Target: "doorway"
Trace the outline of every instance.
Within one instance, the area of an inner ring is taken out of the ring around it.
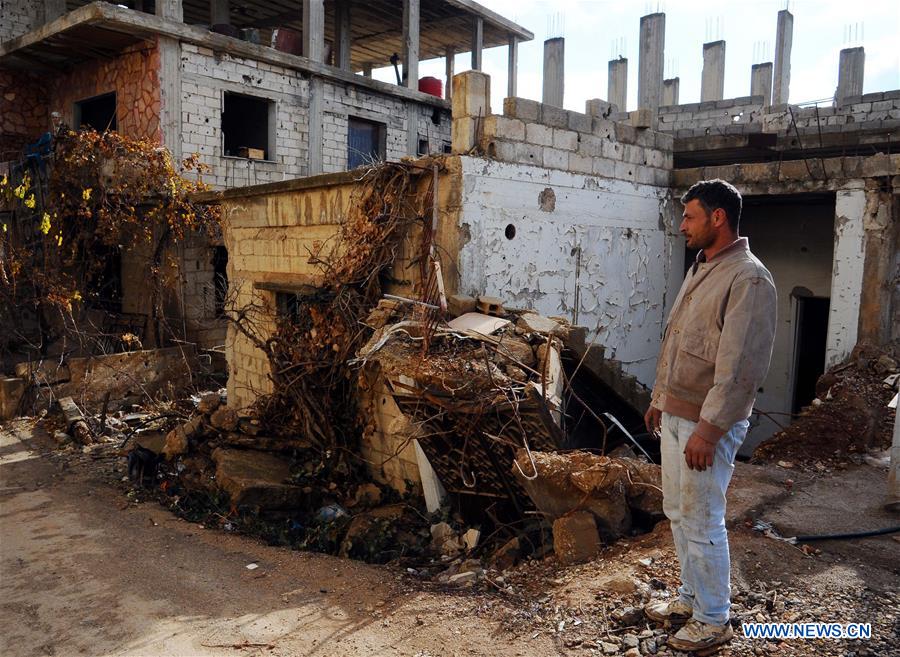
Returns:
[[[830,299],[825,297],[796,296],[796,322],[794,378],[792,413],[797,414],[804,406],[808,406],[816,396],[815,388],[817,380],[824,372]]]

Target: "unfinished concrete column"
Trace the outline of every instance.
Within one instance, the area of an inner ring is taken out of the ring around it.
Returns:
[[[773,64],[770,62],[751,65],[751,88],[750,92],[751,96],[763,96],[764,100],[764,106],[767,107],[771,105],[772,93]]]
[[[158,43],[160,61],[159,84],[161,105],[160,110],[160,141],[170,152],[175,163],[180,162],[182,157],[182,77],[181,44],[178,39],[160,36]]]
[[[508,82],[507,97],[516,97],[517,93],[518,48],[518,38],[510,34],[508,48]]]
[[[638,109],[650,109],[655,113],[660,104],[663,76],[665,36],[665,13],[654,13],[641,18],[640,23],[638,98]]]
[[[352,44],[351,21],[351,5],[350,0],[338,0],[335,4],[335,55],[334,62],[337,67],[346,71],[351,71],[351,54]]]
[[[627,111],[627,74],[628,62],[627,58],[621,57],[609,61],[608,66],[608,91],[607,98],[610,103],[617,106],[618,111],[622,112]]]
[[[319,77],[311,77],[309,85],[308,134],[308,168],[307,175],[314,175],[321,174],[324,169],[323,147],[324,143],[323,109],[324,105],[324,80]]]
[[[419,70],[420,28],[420,0],[403,0],[403,77],[406,87],[412,89],[418,89]]]
[[[44,22],[46,23],[56,19],[66,13],[66,4],[65,0],[44,0]]]
[[[701,102],[721,100],[724,98],[724,86],[726,42],[722,40],[703,44],[703,64],[701,86]]]
[[[230,0],[210,0],[210,25],[230,24]]]
[[[542,103],[562,109],[564,97],[564,37],[548,38],[544,43],[543,84]]]
[[[860,96],[863,92],[865,53],[863,47],[854,47],[840,50],[838,84],[835,96],[836,106],[842,106],[845,98],[852,96]]]
[[[179,22],[183,22],[183,11],[182,0],[156,0],[155,7],[155,11],[156,15],[162,18]]]
[[[475,16],[473,23],[471,62],[471,69],[478,71],[482,70],[483,56],[483,18]]]
[[[864,229],[864,217],[866,206],[866,191],[861,189],[841,189],[836,193],[835,210],[835,242],[833,254],[830,308],[826,344],[826,369],[837,365],[849,356],[857,341],[860,313],[860,305],[863,288],[864,262],[863,258],[865,234]]]
[[[663,80],[662,106],[673,106],[679,104],[679,100],[680,78],[676,77],[674,78]]]
[[[792,43],[793,15],[787,10],[778,11],[776,38],[773,89],[773,104],[777,105],[788,103],[789,95],[790,71],[790,63]]]
[[[464,154],[469,152],[478,144],[478,133],[483,118],[491,114],[490,99],[490,76],[478,71],[466,71],[453,77],[452,106],[452,153],[457,154]]]
[[[452,46],[447,46],[445,53],[445,84],[444,95],[445,99],[450,100],[452,97],[452,89],[455,65],[455,48]]]
[[[886,506],[887,509],[894,512],[900,512],[900,412],[896,412],[895,417],[891,454],[890,468],[888,478],[888,490]]]
[[[302,54],[309,59],[321,63],[324,59],[324,0],[302,0],[303,8]]]

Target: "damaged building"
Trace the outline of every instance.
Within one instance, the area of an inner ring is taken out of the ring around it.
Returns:
[[[744,193],[743,233],[775,276],[779,319],[771,371],[758,393],[747,453],[814,400],[823,371],[846,360],[860,342],[888,348],[900,338],[898,199],[900,90],[862,95],[863,58],[856,48],[841,54],[841,80],[831,107],[788,105],[792,16],[780,11],[776,61],[753,66],[748,97],[724,99],[724,42],[704,44],[702,103],[678,104],[679,80],[663,80],[665,15],[652,14],[641,19],[638,107],[626,112],[627,59],[610,60],[608,98],[587,100],[584,113],[564,109],[563,41],[545,41],[542,102],[516,96],[516,44],[534,38],[529,31],[469,1],[404,2],[402,17],[393,3],[303,1],[301,13],[258,2],[230,12],[228,2],[172,1],[126,8],[97,2],[76,7],[22,2],[0,38],[2,149],[19,151],[45,132],[52,121],[117,130],[164,144],[177,157],[197,152],[214,189],[193,195],[195,202],[220,208],[221,241],[186,245],[182,306],[189,341],[201,347],[224,345],[230,418],[209,414],[168,434],[166,456],[209,458],[197,478],[225,480],[221,468],[240,467],[229,448],[286,453],[285,443],[247,420],[262,400],[277,399],[285,371],[310,361],[284,357],[269,339],[294,325],[317,362],[344,361],[329,373],[328,386],[352,386],[362,416],[359,453],[374,480],[399,494],[421,493],[435,509],[443,493],[508,500],[522,516],[540,511],[558,520],[572,509],[532,509],[530,453],[578,447],[600,450],[627,443],[640,451],[641,415],[647,406],[666,320],[692,257],[679,234],[680,195],[698,180],[722,177]],[[362,208],[375,233],[401,213],[409,232],[392,236],[390,260],[378,260],[372,281],[335,276],[355,271],[357,252],[342,250]],[[607,537],[627,534],[632,513],[658,517],[625,482],[633,471],[623,465],[616,476],[618,517],[596,513],[580,519]],[[491,78],[481,70],[481,48],[508,45],[510,76],[502,108],[491,105]],[[380,295],[355,324],[328,304],[340,297],[336,282]],[[122,311],[140,315],[141,281],[120,264]],[[447,60],[446,94],[418,75],[418,61],[439,56]],[[398,85],[371,80],[372,67],[395,65]],[[453,54],[472,49],[472,70],[453,75]],[[256,312],[252,329],[224,317],[229,310]],[[324,421],[298,412],[289,429]],[[277,484],[281,503],[303,492]],[[361,345],[346,337],[351,326],[366,333]],[[237,483],[229,491],[235,499],[250,486]],[[585,388],[599,391],[594,399],[579,398]]]

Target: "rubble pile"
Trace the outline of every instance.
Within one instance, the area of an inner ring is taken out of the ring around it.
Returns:
[[[380,327],[360,353],[361,387],[386,386],[401,412],[410,421],[399,426],[381,426],[370,420],[365,427],[369,433],[380,431],[400,443],[416,440],[448,493],[506,501],[518,516],[533,508],[524,490],[507,469],[517,449],[525,447],[548,451],[557,449],[564,438],[561,422],[564,382],[560,358],[561,342],[556,335],[535,330],[532,321],[539,316],[529,313],[503,315],[503,308],[494,310],[498,316],[469,312],[435,330],[427,359],[422,357],[421,325],[408,319]],[[568,329],[563,323],[545,320],[558,335]]]
[[[897,392],[900,369],[900,363],[888,353],[867,345],[858,345],[846,362],[831,369],[821,376],[816,385],[816,397],[810,406],[806,407],[790,426],[759,446],[754,455],[755,461],[776,461],[789,467],[795,464],[799,466],[814,465],[820,469],[826,469],[829,463],[840,463],[849,459],[862,461],[868,451],[877,452],[887,450],[891,444],[895,410],[887,406]]]
[[[516,456],[514,471],[536,507],[546,518],[553,521],[553,537],[557,556],[563,563],[576,563],[590,560],[601,548],[600,538],[608,543],[628,535],[638,518],[649,528],[663,517],[662,505],[661,472],[659,466],[635,458],[599,456],[585,452],[557,453],[529,453],[520,449]],[[532,479],[523,474],[531,467],[535,474]]]

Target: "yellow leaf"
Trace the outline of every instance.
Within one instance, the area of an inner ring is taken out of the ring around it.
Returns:
[[[83,200],[86,201],[90,200],[91,195],[92,191],[92,188],[87,188],[83,190],[82,195]]]
[[[51,223],[49,214],[45,212],[43,215],[40,227],[41,232],[46,236],[49,232],[51,227]]]
[[[25,199],[24,203],[28,208],[32,209],[36,206],[36,201],[33,193],[27,199]]]

